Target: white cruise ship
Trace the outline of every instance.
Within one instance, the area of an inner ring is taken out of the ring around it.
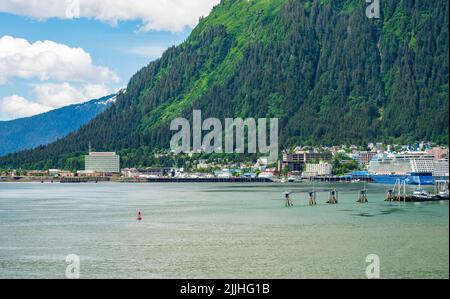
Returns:
[[[433,175],[436,179],[444,179],[448,180],[449,178],[449,160],[448,158],[446,159],[441,159],[434,162],[434,166]]]
[[[374,156],[370,162],[368,167],[368,171],[371,177],[375,182],[387,184],[394,184],[398,179],[401,181],[405,181],[409,184],[417,184],[428,185],[433,184],[433,174],[435,166],[434,156],[424,152],[407,152],[398,154],[390,153],[382,153]]]

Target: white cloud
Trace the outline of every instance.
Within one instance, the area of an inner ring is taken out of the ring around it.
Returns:
[[[120,21],[139,20],[142,22],[141,30],[165,30],[177,32],[182,31],[186,26],[193,27],[197,24],[199,17],[208,15],[212,7],[220,2],[220,0],[65,0],[2,0],[0,3],[0,12],[5,12],[20,15],[30,16],[39,19],[57,18],[68,19],[79,17],[91,18],[112,24],[116,24]]]
[[[139,46],[131,49],[130,52],[147,58],[154,59],[161,57],[164,52],[168,47],[153,45],[146,45],[142,46]]]
[[[56,43],[52,41],[37,41],[31,44],[27,40],[8,36],[4,36],[0,38],[0,84],[7,82],[9,78],[16,77],[24,79],[37,78],[42,81],[51,80],[63,81],[68,80],[72,81],[104,83],[111,82],[118,82],[119,78],[115,73],[106,67],[93,65],[91,55],[80,48],[72,48],[66,45]]]
[[[102,97],[110,93],[105,85],[87,84],[77,88],[66,82],[59,84],[43,84],[35,85],[33,89],[36,96],[36,102],[43,105],[58,108],[72,104],[82,103],[87,100]]]
[[[20,96],[16,95],[11,95],[0,100],[0,120],[8,120],[30,116],[46,112],[52,109],[52,108],[28,100]]]
[[[59,84],[54,84],[52,83],[35,85],[32,90],[35,96],[35,100],[29,100],[17,95],[11,95],[0,100],[0,120],[8,120],[30,116],[46,112],[58,108],[70,105],[84,102],[88,100],[102,97],[111,93],[104,84],[87,84],[75,87],[66,82]]]

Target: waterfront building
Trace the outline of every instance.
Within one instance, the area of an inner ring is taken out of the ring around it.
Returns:
[[[62,170],[56,169],[49,169],[48,173],[49,173],[50,176],[58,176],[61,171]]]
[[[48,171],[38,170],[31,170],[33,171],[29,171],[28,170],[27,175],[31,177],[34,176],[45,176],[49,175],[49,172]]]
[[[101,175],[102,174],[95,172],[97,171],[89,171],[83,170],[79,170],[78,172],[77,170],[77,175],[75,176],[80,177],[97,177]]]
[[[215,176],[218,178],[225,179],[233,178],[232,177],[232,173],[228,172],[216,172]]]
[[[307,163],[306,166],[306,174],[308,174],[308,176],[327,176],[332,175],[332,172],[333,168],[332,164],[326,162],[320,161],[320,163],[316,164]]]
[[[172,168],[168,167],[163,167],[161,168],[154,168],[138,169],[137,172],[140,176],[155,177],[164,177],[172,174],[173,170]]]
[[[377,153],[375,152],[361,151],[363,152],[359,152],[359,161],[360,165],[368,165],[372,159]]]
[[[202,160],[197,164],[197,169],[206,169],[214,167],[215,166],[211,163],[207,163],[206,161]]]
[[[73,177],[76,175],[73,172],[69,171],[60,171],[58,175],[60,175],[58,176],[62,178],[65,177]]]
[[[89,152],[89,155],[85,155],[85,171],[88,171],[102,173],[120,173],[120,157],[114,152]]]
[[[305,164],[320,161],[329,161],[333,158],[331,152],[306,151],[299,151],[292,154],[287,153],[283,154],[283,168],[289,167],[291,171],[301,171],[305,169]]]
[[[260,178],[266,178],[270,179],[274,177],[274,172],[272,171],[265,171],[261,172],[258,176]]]
[[[135,168],[124,168],[126,169],[122,169],[121,174],[122,172],[123,176],[127,177],[128,178],[137,177],[139,174],[137,169]]]
[[[438,147],[434,147],[434,148],[426,150],[427,153],[431,155],[433,155],[435,160],[439,160],[444,158],[448,158],[449,156],[449,149],[447,148]]]

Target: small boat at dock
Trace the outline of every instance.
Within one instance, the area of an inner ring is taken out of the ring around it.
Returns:
[[[420,188],[416,190],[415,190],[412,195],[411,197],[413,200],[417,200],[422,201],[430,200],[432,197],[428,192]]]
[[[447,191],[440,191],[437,195],[438,198],[444,200],[449,200],[449,192]]]

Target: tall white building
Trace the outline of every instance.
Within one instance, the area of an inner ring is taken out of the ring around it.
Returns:
[[[114,152],[91,152],[85,156],[85,171],[92,171],[102,173],[120,173],[120,157]]]

